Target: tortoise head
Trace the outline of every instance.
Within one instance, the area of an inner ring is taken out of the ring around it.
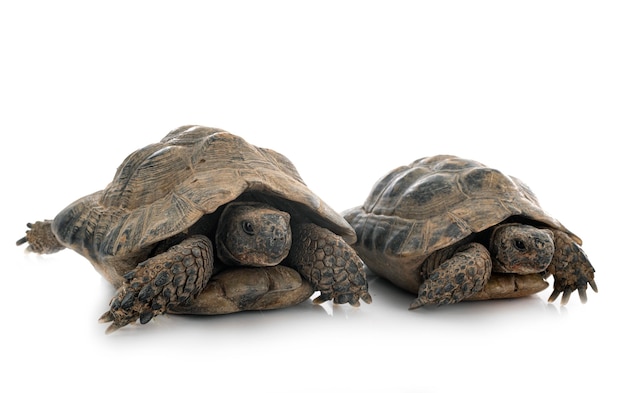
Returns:
[[[264,204],[251,202],[233,202],[226,206],[219,220],[216,238],[218,257],[225,263],[250,266],[273,266],[278,264],[288,255],[291,245],[290,214],[276,209]]]
[[[493,272],[524,274],[536,273],[543,272],[551,262],[554,254],[555,248],[552,232],[547,229],[541,229],[533,226],[520,224],[505,224],[495,228],[491,236],[490,246],[490,251],[493,261]]]

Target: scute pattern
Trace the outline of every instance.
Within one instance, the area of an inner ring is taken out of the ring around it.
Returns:
[[[344,219],[308,189],[290,160],[275,151],[254,146],[237,136],[219,129],[196,126],[185,126],[172,131],[158,143],[149,145],[130,154],[118,169],[112,182],[103,190],[78,200],[57,215],[53,231],[61,243],[96,262],[142,252],[148,246],[186,230],[204,215],[212,213],[221,206],[236,199],[245,192],[263,193],[267,197],[280,199],[285,208],[301,212],[303,216],[343,237],[350,244],[357,240],[354,232]]]
[[[373,253],[380,253],[381,257],[418,258],[450,245],[474,232],[479,232],[510,217],[519,215],[571,233],[552,217],[544,213],[535,196],[525,184],[516,178],[507,176],[495,169],[489,168],[478,162],[447,155],[442,155],[419,159],[407,166],[402,166],[390,172],[378,181],[361,209],[352,209],[346,216],[357,232],[361,248]]]
[[[594,275],[595,270],[582,250],[580,239],[542,209],[535,195],[523,182],[478,162],[448,155],[440,155],[420,159],[391,171],[376,182],[364,204],[343,212],[346,219],[355,229],[358,239],[353,246],[373,273],[418,296],[410,308],[417,308],[426,305],[439,305],[469,300],[525,296],[545,289],[548,285],[543,279],[551,273],[555,283],[551,301],[562,295],[562,304],[566,304],[571,293],[577,290],[584,303],[587,286],[597,291]]]

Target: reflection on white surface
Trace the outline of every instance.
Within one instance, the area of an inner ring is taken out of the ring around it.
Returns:
[[[93,386],[93,382],[114,379],[115,383],[137,389],[145,385],[147,377],[156,390],[194,388],[208,381],[217,386],[243,388],[264,392],[292,392],[295,384],[302,384],[296,391],[315,392],[322,390],[339,391],[449,391],[453,389],[476,389],[486,382],[515,383],[508,391],[525,391],[539,384],[551,389],[562,385],[562,377],[590,371],[598,378],[609,377],[615,365],[601,364],[603,352],[622,344],[607,339],[616,333],[617,326],[607,307],[609,291],[589,295],[589,303],[582,306],[574,296],[567,307],[546,303],[548,292],[520,299],[464,303],[428,309],[407,310],[413,296],[376,277],[371,278],[369,288],[374,301],[357,308],[326,303],[316,306],[310,301],[287,309],[216,316],[161,315],[146,325],[130,325],[110,335],[104,335],[105,326],[96,322],[114,291],[108,283],[98,276],[88,263],[70,251],[42,257],[11,249],[6,276],[28,278],[30,290],[19,292],[24,286],[15,281],[10,283],[15,295],[4,306],[6,353],[11,355],[10,378],[21,380],[23,391],[43,385],[87,388],[97,391],[111,391],[108,382]],[[594,387],[596,380],[576,381],[576,387]],[[71,378],[77,369],[86,366],[83,379]],[[529,376],[519,380],[520,373]]]
[[[0,9],[3,60],[0,64],[0,127],[3,131],[2,177],[3,211],[0,233],[2,322],[0,388],[4,392],[86,391],[91,392],[476,392],[592,392],[623,387],[623,364],[614,358],[626,352],[622,315],[625,268],[623,253],[623,143],[618,138],[626,128],[624,113],[626,12],[624,2],[498,1],[395,2],[109,2],[105,5],[62,0],[51,2],[1,2]],[[406,310],[414,297],[374,277],[371,281],[372,304],[356,308],[306,302],[289,309],[209,317],[163,315],[144,326],[128,326],[109,336],[97,321],[115,292],[84,259],[69,251],[43,257],[25,254],[13,243],[23,235],[26,222],[51,217],[73,200],[104,187],[128,153],[162,138],[168,131],[188,123],[226,129],[259,146],[273,148],[291,159],[310,188],[338,212],[362,203],[375,180],[393,168],[430,154],[453,154],[477,160],[525,181],[536,193],[544,208],[584,240],[583,246],[597,272],[598,294],[590,292],[584,306],[574,293],[567,307],[545,302],[551,290],[523,299],[456,304],[435,309]]]

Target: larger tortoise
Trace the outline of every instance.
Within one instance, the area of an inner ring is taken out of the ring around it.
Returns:
[[[593,268],[581,247],[582,241],[558,221],[544,212],[532,191],[521,181],[475,161],[448,155],[440,155],[420,159],[391,171],[376,183],[363,205],[344,212],[344,216],[355,229],[358,239],[354,246],[366,265],[375,273],[400,287],[418,295],[409,308],[416,308],[426,305],[441,305],[467,300],[519,297],[539,292],[550,285],[543,279],[550,275],[554,275],[554,290],[549,299],[553,302],[562,293],[562,305],[567,302],[572,291],[578,290],[582,301],[586,302],[586,289],[588,284],[597,292]]]
[[[361,260],[349,245],[356,240],[355,233],[345,220],[307,187],[291,162],[284,156],[272,150],[253,146],[241,138],[222,130],[197,126],[185,126],[172,131],[158,143],[149,145],[130,154],[118,169],[113,180],[105,189],[79,199],[60,212],[55,218],[30,224],[26,236],[16,244],[29,243],[28,250],[40,253],[52,253],[67,247],[87,258],[99,272],[118,289],[101,321],[112,322],[107,333],[138,320],[144,324],[161,313],[221,314],[245,310],[260,310],[284,307],[304,301],[316,291],[321,292],[316,302],[332,300],[357,306],[360,300],[371,301]]]

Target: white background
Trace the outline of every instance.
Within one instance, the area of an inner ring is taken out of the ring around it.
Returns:
[[[624,276],[623,142],[617,138],[626,131],[626,14],[623,3],[606,1],[286,2],[120,2],[25,1],[0,4],[0,125],[2,140],[2,313],[0,391],[170,391],[348,392],[555,391],[617,391],[624,388],[623,284]],[[550,290],[525,299],[462,304],[431,310],[407,311],[413,296],[375,279],[369,284],[374,304],[359,307],[303,304],[289,309],[214,317],[161,316],[146,326],[133,326],[107,336],[98,321],[114,291],[83,259],[70,251],[43,257],[25,253],[13,243],[23,235],[26,222],[52,217],[71,201],[107,185],[124,156],[186,123],[223,128],[261,146],[272,148],[290,157],[311,189],[339,211],[362,203],[374,182],[389,170],[424,156],[445,153],[475,159],[525,180],[538,195],[545,209],[580,236],[597,273],[598,294],[591,292],[584,306],[574,294],[567,307],[546,303]]]

